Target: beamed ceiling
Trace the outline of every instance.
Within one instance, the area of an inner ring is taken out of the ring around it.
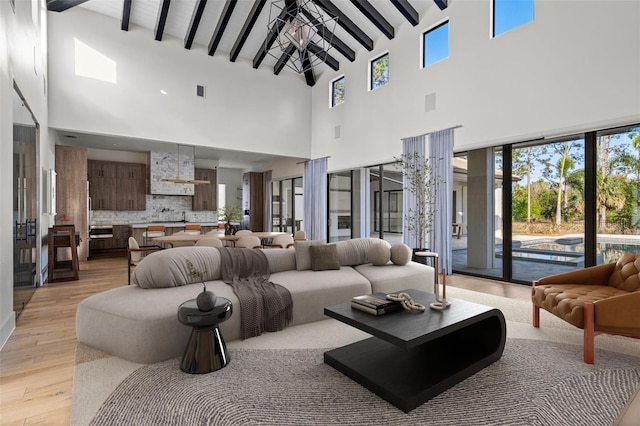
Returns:
[[[149,36],[160,42],[168,35],[184,40],[184,49],[198,49],[209,55],[228,55],[230,61],[235,63],[238,58],[246,59],[240,66],[247,66],[246,61],[255,69],[268,67],[278,76],[284,69],[289,57],[285,55],[275,58],[265,52],[274,45],[275,36],[268,28],[272,0],[61,0],[47,0],[48,11],[62,12],[76,6],[118,19],[121,29],[126,32],[136,26],[151,30]],[[434,4],[441,9],[447,8],[447,0],[312,0],[326,20],[337,17],[337,24],[331,33],[327,27],[315,21],[317,33],[331,46],[325,51],[314,43],[308,47],[310,54],[322,59],[314,68],[304,72],[304,79],[309,86],[313,86],[318,75],[327,69],[339,71],[341,61],[354,61],[357,54],[366,54],[374,49],[376,40],[382,37],[393,39],[397,28],[404,23],[417,26],[422,13]]]

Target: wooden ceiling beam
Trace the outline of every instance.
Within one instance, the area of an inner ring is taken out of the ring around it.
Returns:
[[[358,42],[369,51],[373,51],[373,40],[361,29],[352,21],[337,7],[329,0],[315,0],[313,1],[332,17],[338,17],[337,24],[343,28]]]
[[[285,6],[282,10],[276,19],[276,23],[274,25],[269,31],[266,37],[259,50],[254,57],[253,62],[253,68],[256,69],[258,68],[266,56],[267,52],[273,45],[278,36],[285,24],[285,20],[291,15],[290,11]]]
[[[434,0],[435,4],[439,7],[440,10],[443,10],[448,7],[448,0]]]
[[[226,28],[232,15],[234,9],[237,3],[237,0],[227,0],[212,36],[208,46],[208,55],[213,56],[220,42]]]
[[[169,7],[172,0],[162,0],[158,13],[155,29],[155,41],[161,41],[163,36],[165,26],[168,15]]]
[[[190,22],[184,42],[184,47],[187,49],[191,49],[194,40],[196,35],[199,24],[203,15],[207,0],[197,0],[196,4],[194,8]]]
[[[295,53],[296,49],[296,48],[293,44],[289,44],[289,45],[286,50],[282,54],[278,60],[274,67],[274,74],[278,76],[286,64],[286,62],[290,60],[291,56]]]
[[[61,12],[71,8],[88,1],[89,0],[47,0],[47,10],[54,12]]]
[[[125,31],[129,31],[130,17],[132,4],[132,0],[124,0],[123,5],[123,9],[121,23],[121,30]]]
[[[300,54],[300,58],[302,65],[303,69],[305,69],[304,74],[305,80],[308,86],[313,87],[316,82],[314,73],[310,63],[309,54],[308,50],[303,50]]]
[[[320,36],[324,39],[333,47],[351,62],[355,61],[355,51],[351,48],[334,34],[330,31],[320,22],[307,11],[303,9],[303,13],[308,20],[314,25]]]
[[[260,13],[266,4],[266,0],[256,0],[249,14],[231,51],[230,56],[230,61],[235,62],[240,52]]]
[[[335,71],[339,71],[339,62],[319,46],[311,41],[307,46],[307,49],[313,54],[321,60]]]
[[[389,39],[394,39],[394,28],[375,8],[369,1],[365,0],[351,0],[351,3],[364,15]]]
[[[407,0],[391,0],[391,2],[400,12],[411,24],[413,26],[417,26],[419,22],[419,14]]]

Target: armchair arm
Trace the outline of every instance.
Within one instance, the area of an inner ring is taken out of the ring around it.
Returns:
[[[636,329],[635,333],[640,335],[640,315],[637,314],[640,312],[640,291],[637,291],[600,300],[594,302],[595,310],[595,317],[596,329],[603,327],[609,327],[631,329]]]
[[[537,285],[554,284],[570,284],[593,285],[606,285],[615,267],[615,263],[608,263],[569,272],[545,277],[537,280]]]

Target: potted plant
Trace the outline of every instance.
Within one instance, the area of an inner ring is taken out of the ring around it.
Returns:
[[[230,235],[234,233],[232,225],[229,223],[232,221],[238,221],[242,219],[242,211],[239,206],[235,205],[225,205],[218,210],[218,221],[221,221],[225,223],[225,235]]]
[[[413,248],[413,252],[429,250],[425,247],[427,235],[433,231],[434,218],[437,211],[435,204],[436,190],[436,185],[441,183],[442,179],[435,173],[435,158],[427,158],[416,152],[413,153],[403,154],[399,157],[395,158],[403,174],[406,178],[407,184],[404,189],[416,197],[416,203],[415,207],[407,207],[404,212],[405,225],[408,232],[416,238],[418,247]]]

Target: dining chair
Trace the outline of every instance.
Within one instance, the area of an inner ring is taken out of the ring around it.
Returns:
[[[148,244],[148,240],[151,239],[163,236],[165,236],[165,226],[163,225],[149,225],[146,230],[146,231],[143,232],[143,242],[146,246]]]
[[[199,240],[195,243],[195,246],[200,246],[219,247],[223,247],[223,244],[221,240],[217,238],[212,237],[210,238],[203,238]]]
[[[239,238],[236,243],[234,247],[243,248],[262,248],[261,241],[259,237],[250,235],[246,235]]]
[[[137,265],[143,258],[147,253],[156,252],[154,251],[162,250],[162,247],[155,245],[149,245],[139,246],[137,240],[133,237],[129,237],[128,242],[128,248],[127,252],[128,262],[128,285],[132,284],[131,283],[131,267]]]

